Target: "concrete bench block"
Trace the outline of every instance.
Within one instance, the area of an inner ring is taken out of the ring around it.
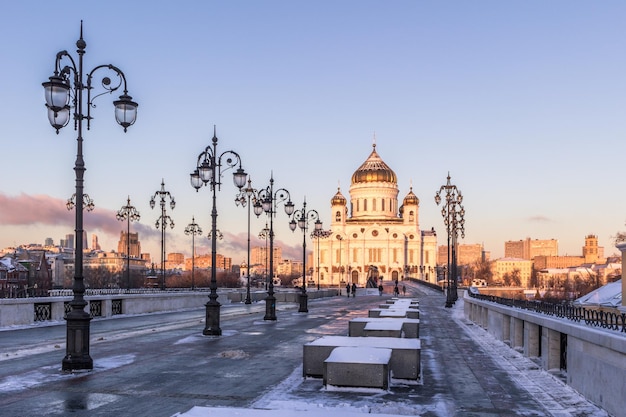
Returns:
[[[395,337],[397,338],[402,337],[402,323],[396,320],[392,320],[387,322],[384,321],[370,322],[366,324],[363,330],[363,336],[368,337]]]
[[[389,367],[392,377],[399,379],[418,380],[420,375],[421,345],[419,339],[380,337],[325,336],[303,345],[303,377],[323,377],[324,367],[324,362],[336,347],[360,347],[391,348],[392,352]]]
[[[344,387],[359,387],[388,389],[390,376],[389,365],[391,358],[392,350],[388,348],[356,347],[336,347],[324,362],[323,381],[324,385],[328,385]]]
[[[419,338],[419,319],[397,318],[386,318],[358,317],[350,320],[349,325],[349,337],[361,337],[365,336],[364,331],[366,324],[372,322],[377,322],[381,321],[386,322],[390,322],[397,321],[402,323],[402,337],[409,338]]]

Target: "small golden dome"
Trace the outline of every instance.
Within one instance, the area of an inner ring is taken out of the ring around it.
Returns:
[[[347,200],[346,199],[342,194],[340,190],[340,188],[338,188],[337,192],[333,197],[331,200],[331,205],[341,205],[345,206],[347,204]]]
[[[376,146],[374,143],[372,152],[365,162],[356,170],[352,176],[352,184],[359,183],[382,182],[388,182],[397,184],[397,178],[395,173],[379,156],[376,151]]]
[[[411,187],[409,192],[406,196],[403,201],[403,205],[419,205],[419,199],[413,192]]]

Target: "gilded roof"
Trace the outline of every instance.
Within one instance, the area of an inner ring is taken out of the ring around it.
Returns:
[[[346,199],[343,195],[340,190],[340,188],[338,188],[336,193],[331,200],[331,205],[345,205],[347,204],[347,200]]]
[[[382,182],[388,182],[397,184],[397,178],[395,173],[379,156],[376,151],[376,146],[374,143],[372,152],[365,162],[356,170],[352,176],[352,184],[359,183]]]
[[[403,201],[403,205],[419,205],[419,201],[418,197],[414,194],[411,187],[409,192],[405,197]]]

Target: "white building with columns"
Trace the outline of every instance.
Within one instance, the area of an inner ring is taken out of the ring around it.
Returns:
[[[313,254],[319,252],[319,258],[313,262],[314,276],[319,276],[321,286],[339,287],[354,282],[359,287],[377,286],[379,276],[384,282],[402,280],[406,275],[436,283],[436,262],[437,240],[434,230],[424,231],[420,229],[419,218],[419,200],[411,188],[402,201],[402,205],[398,204],[398,187],[396,173],[378,156],[375,143],[371,154],[352,176],[349,192],[349,203],[339,188],[331,200],[331,235],[326,238],[313,238]]]

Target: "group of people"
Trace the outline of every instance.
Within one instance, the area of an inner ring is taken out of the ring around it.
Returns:
[[[350,297],[350,293],[352,292],[352,296],[355,297],[356,291],[357,288],[356,283],[352,283],[352,285],[351,286],[349,282],[346,286],[346,289],[347,297]]]
[[[355,297],[357,287],[355,282],[351,284],[347,282],[346,287],[346,294],[348,298],[352,292],[352,296]],[[398,286],[398,282],[396,281],[394,288],[394,296],[399,296],[400,291]],[[383,291],[383,286],[381,282],[378,287],[379,293],[382,297]],[[402,284],[402,291],[403,295],[406,295],[406,286]]]

